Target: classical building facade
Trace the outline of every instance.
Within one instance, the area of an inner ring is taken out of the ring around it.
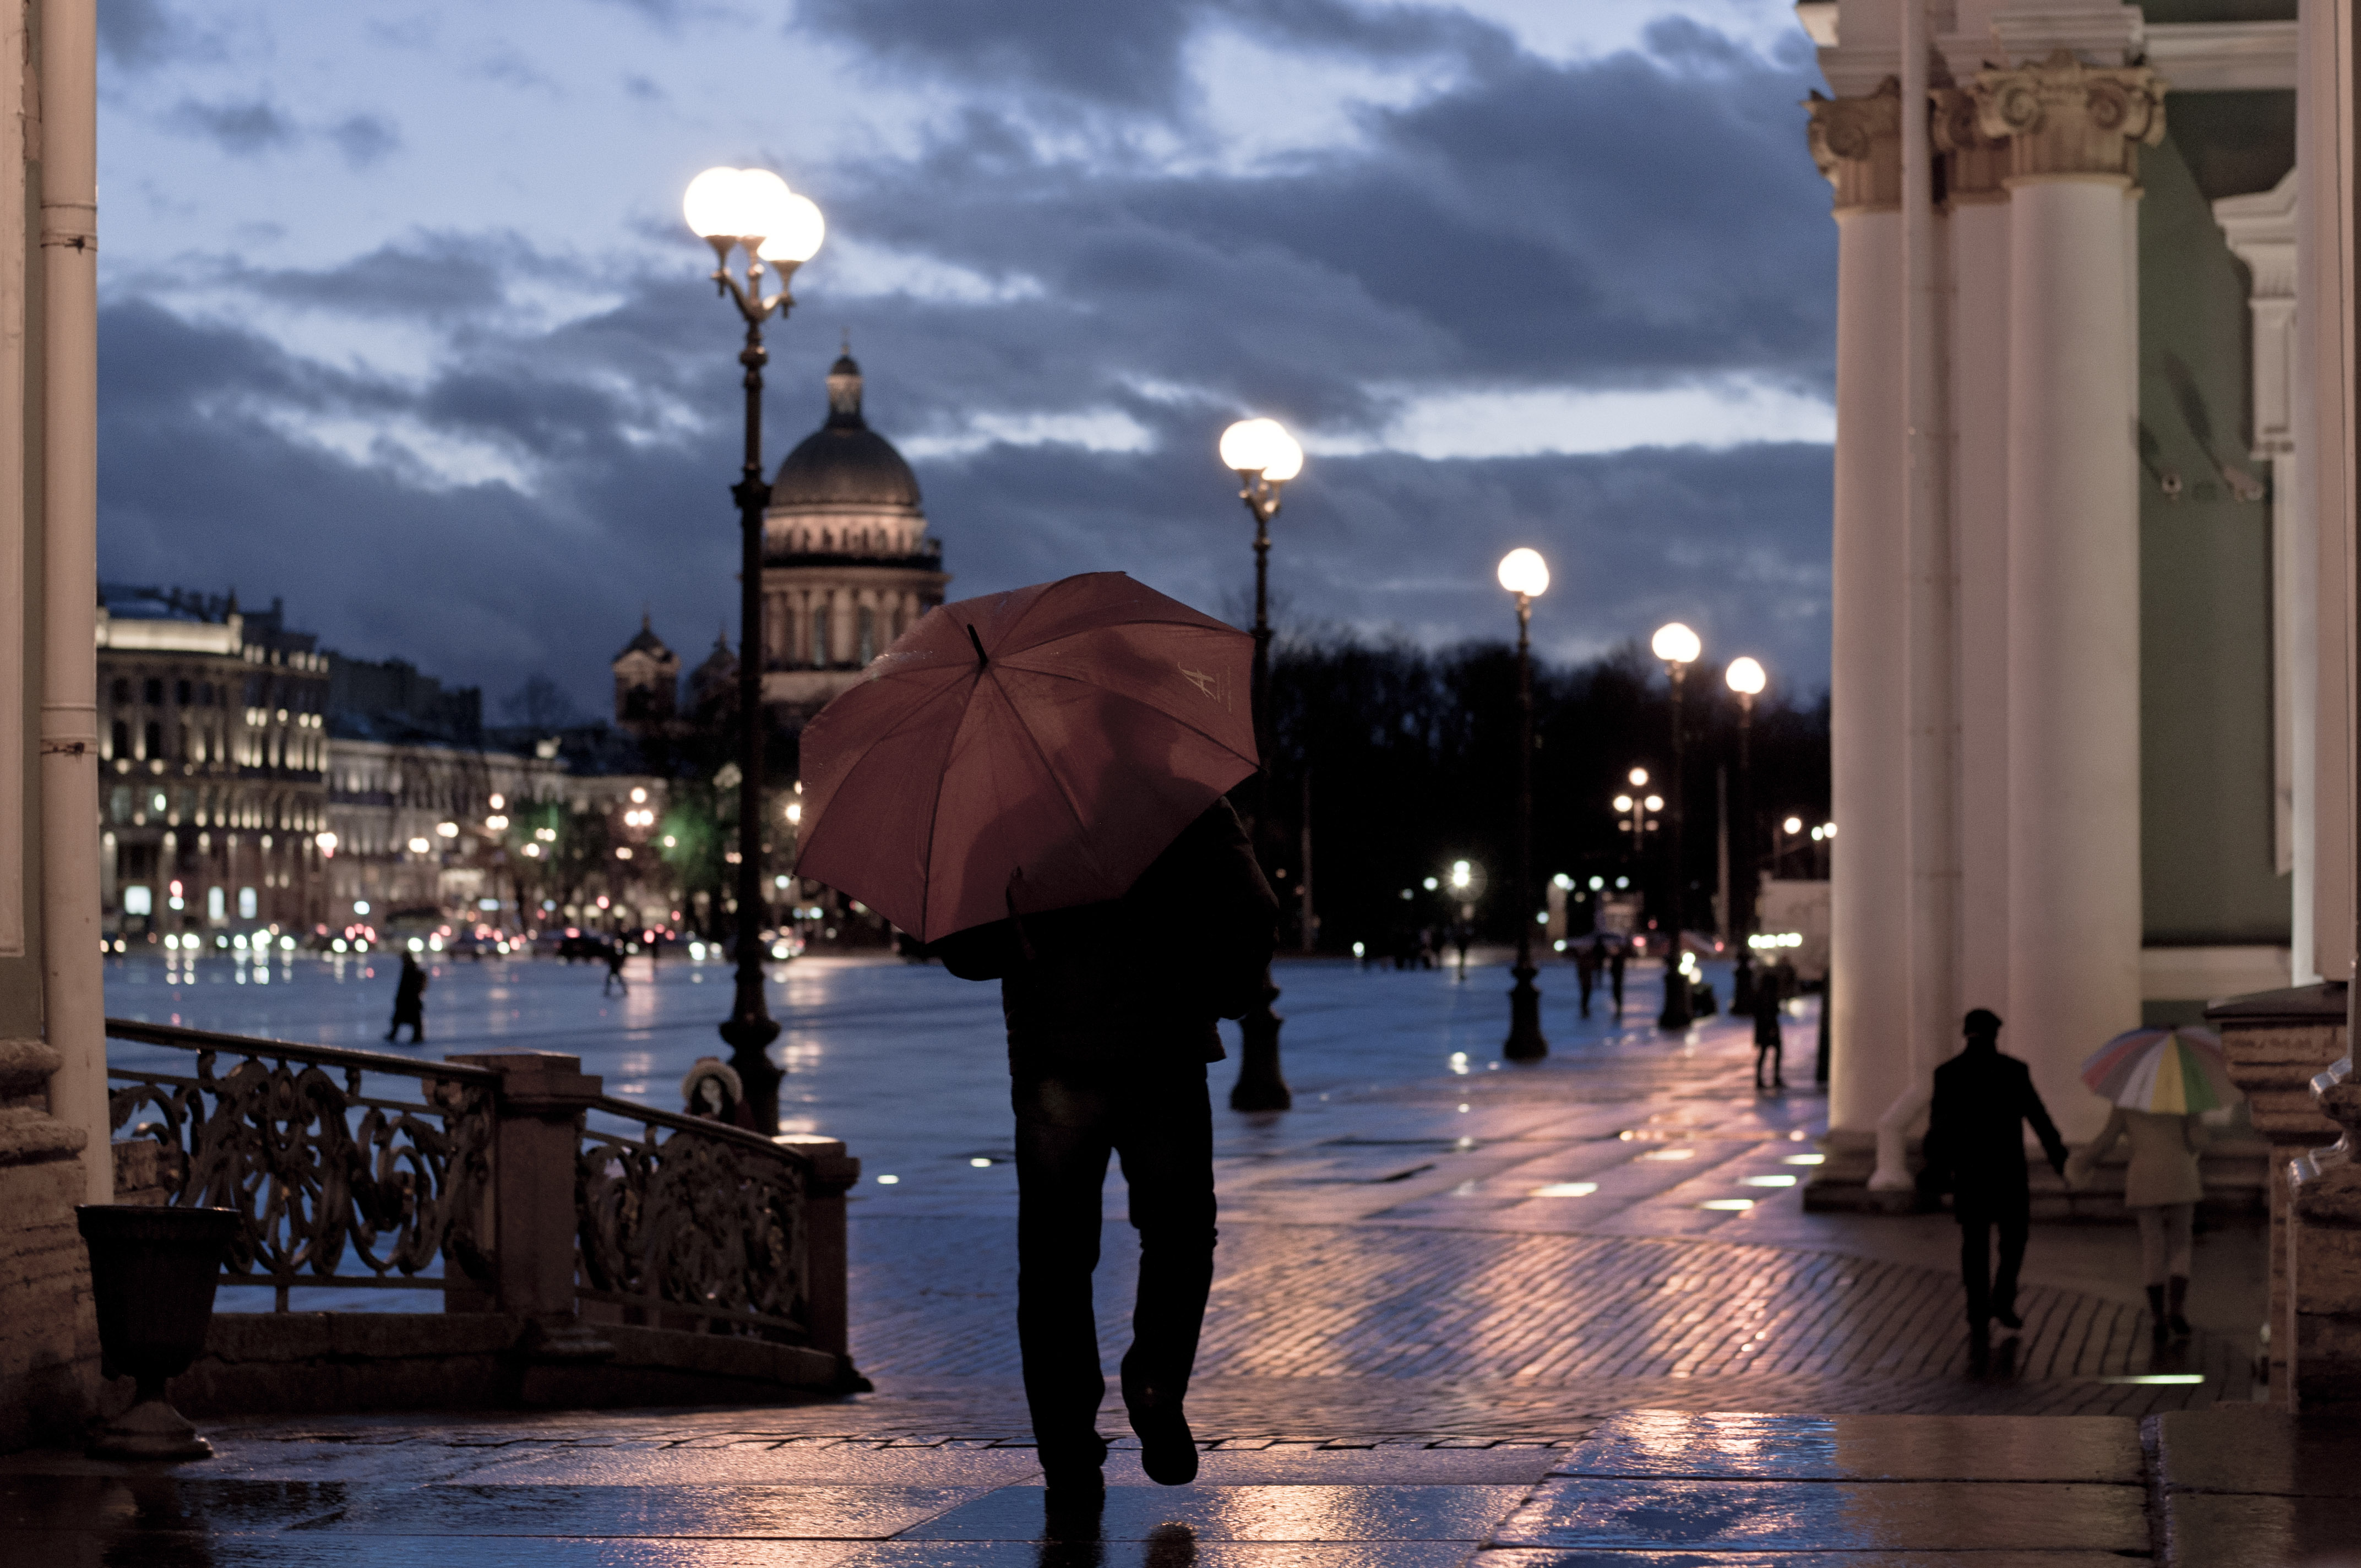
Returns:
[[[268,926],[304,931],[327,917],[318,834],[326,828],[328,665],[308,634],[286,630],[279,606],[263,615],[241,614],[234,599],[107,586],[96,615],[101,815],[101,891],[111,937]]]
[[[928,538],[917,480],[896,449],[865,422],[861,368],[848,353],[834,363],[827,378],[829,414],[822,426],[790,452],[776,474],[765,521],[764,701],[792,724],[807,718],[859,678],[859,671],[929,609],[941,603],[950,576],[942,570],[940,543]]]
[[[1996,1009],[2070,1138],[2092,1132],[2104,1110],[2078,1082],[2081,1060],[2114,1032],[2149,1021],[2193,1019],[2211,998],[2348,973],[2353,925],[2344,849],[2345,731],[2342,628],[2342,544],[2313,520],[2314,466],[2339,445],[2307,435],[2311,395],[2296,304],[2301,228],[2298,21],[2249,19],[2254,6],[2195,0],[2158,16],[2104,0],[1832,0],[1800,5],[1831,93],[1810,104],[1810,150],[1832,185],[1839,239],[1833,681],[1832,1126],[1841,1137],[1879,1135],[1878,1183],[1903,1183],[1902,1145],[1968,1006]]]

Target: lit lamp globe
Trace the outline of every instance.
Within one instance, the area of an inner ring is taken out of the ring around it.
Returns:
[[[1304,455],[1300,445],[1278,422],[1264,417],[1236,422],[1224,431],[1218,447],[1224,466],[1249,477],[1259,475],[1268,483],[1281,484],[1300,474]]]
[[[1630,811],[1633,805],[1633,797],[1628,795],[1618,795],[1612,801],[1613,808],[1619,813]]]
[[[1550,583],[1550,575],[1546,563],[1539,553],[1530,548],[1520,547],[1510,552],[1501,558],[1497,570],[1498,579],[1504,589],[1525,598],[1538,597],[1545,592]]]
[[[733,241],[752,230],[746,225],[751,203],[745,200],[741,170],[730,167],[716,167],[703,171],[691,181],[684,194],[683,210],[686,222],[696,235],[709,241]]]
[[[1658,628],[1652,639],[1652,650],[1658,658],[1666,663],[1685,665],[1696,662],[1701,652],[1701,641],[1697,633],[1685,624],[1675,621]]]
[[[1726,682],[1732,691],[1748,697],[1759,696],[1767,686],[1767,676],[1762,664],[1751,656],[1742,656],[1731,662],[1726,672]]]
[[[1649,782],[1649,775],[1645,767],[1635,767],[1629,771],[1628,780],[1634,786],[1643,786]]]

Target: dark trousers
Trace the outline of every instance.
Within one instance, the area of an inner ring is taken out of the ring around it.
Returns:
[[[1971,1325],[1986,1325],[1995,1310],[2014,1313],[2019,1270],[2026,1245],[2029,1225],[2029,1198],[2025,1192],[1955,1197],[1954,1207],[1960,1232],[1962,1276],[1967,1296],[1967,1316]],[[1992,1231],[1997,1226],[1999,1237],[1999,1259],[1996,1274],[1992,1267]]]
[[[1121,1361],[1122,1386],[1127,1403],[1176,1404],[1188,1387],[1211,1280],[1216,1235],[1210,1102],[1202,1064],[1116,1076],[1027,1075],[1013,1082],[1019,1205],[1018,1330],[1025,1385],[1042,1465],[1099,1464],[1105,1450],[1094,1424],[1104,1389],[1092,1297],[1092,1276],[1099,1257],[1104,1179],[1111,1153],[1118,1157],[1129,1190],[1129,1221],[1139,1234],[1140,1261],[1131,1346]]]
[[[1595,970],[1577,968],[1581,1017],[1587,1018],[1590,1014],[1591,998],[1597,983],[1597,973]]]

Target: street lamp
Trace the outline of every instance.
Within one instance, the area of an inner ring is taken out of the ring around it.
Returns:
[[[1755,701],[1767,686],[1767,676],[1763,665],[1752,656],[1741,656],[1727,665],[1725,683],[1739,697],[1741,707],[1739,732],[1735,820],[1738,841],[1731,857],[1741,871],[1731,902],[1734,907],[1729,911],[1730,934],[1740,953],[1746,952],[1745,938],[1752,934],[1756,885],[1756,866],[1752,847],[1751,732]]]
[[[1518,855],[1515,875],[1519,938],[1511,1001],[1511,1026],[1503,1052],[1510,1059],[1536,1061],[1548,1054],[1539,1021],[1539,993],[1533,983],[1536,972],[1532,957],[1532,763],[1534,738],[1529,632],[1531,600],[1546,591],[1551,577],[1544,559],[1532,549],[1521,547],[1509,552],[1499,563],[1497,574],[1502,587],[1514,595],[1518,624],[1518,664],[1520,734],[1518,811]]]
[[[766,1054],[780,1027],[767,1013],[761,948],[763,743],[762,700],[762,567],[763,521],[770,488],[763,479],[761,441],[763,348],[761,325],[774,311],[784,319],[795,304],[788,285],[796,270],[820,248],[826,228],[818,208],[768,170],[714,168],[692,180],[683,200],[687,226],[714,247],[716,290],[734,302],[747,328],[739,360],[744,369],[744,448],[741,476],[730,492],[739,506],[741,534],[741,620],[739,664],[739,830],[736,986],[730,1018],[719,1027],[760,1132],[776,1133],[779,1071]],[[776,268],[781,285],[775,295],[763,292],[766,262]],[[732,252],[745,251],[743,282],[730,269]]]
[[[1475,904],[1482,890],[1482,872],[1468,861],[1459,860],[1452,862],[1447,874],[1447,883],[1460,913],[1454,933],[1454,941],[1458,952],[1457,982],[1465,982],[1467,953],[1472,936],[1472,924]],[[1433,885],[1433,879],[1429,879],[1429,887]]]
[[[1266,803],[1273,742],[1268,689],[1268,559],[1269,547],[1268,522],[1279,510],[1281,489],[1301,472],[1304,455],[1299,444],[1275,420],[1257,418],[1235,422],[1223,433],[1219,444],[1221,462],[1238,475],[1241,498],[1256,521],[1256,587],[1250,705],[1261,772],[1256,783],[1249,818],[1258,818]],[[1270,1005],[1280,992],[1266,969],[1260,1002],[1240,1020],[1242,1051],[1239,1075],[1229,1098],[1233,1109],[1243,1111],[1287,1110],[1292,1097],[1280,1070],[1279,1035],[1282,1021]],[[1250,838],[1257,837],[1258,821],[1249,821]]]
[[[1680,965],[1685,927],[1685,875],[1683,855],[1685,743],[1683,716],[1686,670],[1701,654],[1701,641],[1690,628],[1675,620],[1658,629],[1652,638],[1652,650],[1666,665],[1671,685],[1672,770],[1669,785],[1670,824],[1668,852],[1670,895],[1665,907],[1672,942],[1665,957],[1664,1001],[1658,1025],[1666,1029],[1686,1028],[1693,1020],[1689,988]]]

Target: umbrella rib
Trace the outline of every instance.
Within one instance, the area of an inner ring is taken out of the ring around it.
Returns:
[[[922,935],[929,928],[933,886],[934,849],[948,773],[947,767],[942,777],[938,780],[929,811],[923,855],[920,862],[927,873],[922,879],[923,893],[920,917],[920,931]],[[954,728],[950,745],[956,746],[960,729],[964,729],[965,718],[963,713],[961,724]],[[971,704],[975,689],[982,684],[979,672],[973,677],[973,684],[969,690]],[[955,687],[946,687],[947,692]]]
[[[1059,797],[1066,806],[1075,827],[1082,829],[1086,826],[1078,804],[1072,798],[1049,753],[1029,724],[1021,707],[1000,681],[995,672],[988,668],[982,674],[990,674],[1000,690],[1017,726],[1036,752],[1047,774],[1056,785]]]
[[[1029,674],[1079,684],[1110,697],[1140,707],[1201,736],[1234,754],[1238,754],[1230,743],[1202,726],[1130,694],[1076,674],[1019,663],[1016,667]]]

